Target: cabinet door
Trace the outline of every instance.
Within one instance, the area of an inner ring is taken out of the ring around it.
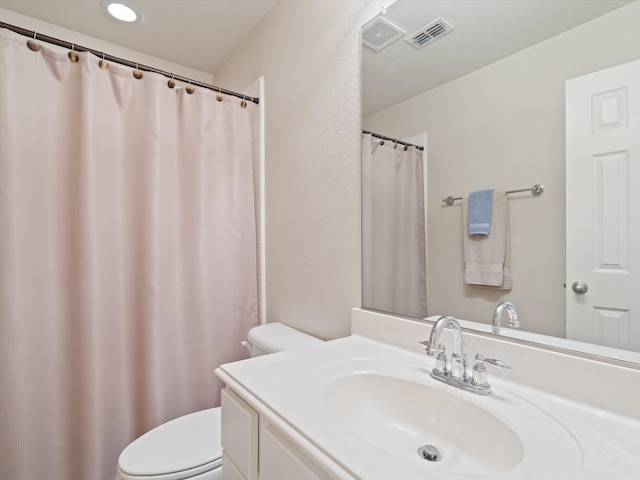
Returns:
[[[303,452],[284,437],[281,433],[272,426],[261,420],[260,433],[260,480],[325,480],[333,478]]]
[[[245,478],[235,465],[231,459],[223,452],[222,460],[223,464],[222,473],[222,480],[246,480]]]
[[[236,472],[232,472],[229,461],[233,462],[233,466],[245,480],[257,480],[258,474],[258,413],[229,388],[222,390],[221,403],[222,407],[221,440],[226,462],[223,461],[223,476],[225,480],[234,480],[238,478]]]

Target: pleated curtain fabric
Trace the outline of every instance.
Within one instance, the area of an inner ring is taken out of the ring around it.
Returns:
[[[183,88],[169,89],[165,77],[149,73],[137,80],[130,69],[114,64],[101,69],[95,56],[82,52],[78,63],[71,62],[65,52],[27,49],[25,37],[0,29],[0,478],[8,480],[113,480],[120,451],[140,434],[170,419],[219,404],[220,384],[213,370],[222,363],[247,357],[240,343],[257,320],[256,248],[250,120],[251,103],[244,109],[239,98],[228,96],[218,102],[215,92],[199,88],[191,96]]]
[[[419,318],[427,316],[426,255],[424,201],[423,154],[418,148],[411,147],[406,150],[400,144],[397,148],[393,142],[381,142],[368,134],[362,134],[363,201],[362,208],[362,272],[362,307]]]

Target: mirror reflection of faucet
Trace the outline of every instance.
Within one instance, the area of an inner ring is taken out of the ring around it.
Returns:
[[[503,312],[506,310],[508,313],[509,318],[508,323],[509,327],[514,328],[519,328],[520,324],[515,307],[511,302],[504,301],[498,304],[494,310],[492,326],[492,334],[500,334],[500,322]]]
[[[486,364],[501,368],[511,369],[508,365],[496,359],[487,359],[480,352],[475,356],[476,362],[473,368],[471,378],[467,373],[466,355],[463,350],[464,344],[462,340],[462,330],[458,321],[451,316],[440,316],[433,326],[428,340],[419,342],[425,347],[425,352],[430,356],[436,356],[436,361],[431,373],[432,377],[447,384],[481,395],[487,395],[493,393],[487,379]],[[443,328],[451,328],[453,336],[453,351],[450,362],[448,365],[445,345],[439,341]],[[435,346],[438,345],[437,356]]]

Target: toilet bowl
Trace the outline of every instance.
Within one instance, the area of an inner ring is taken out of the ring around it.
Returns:
[[[221,407],[216,407],[185,415],[165,423],[142,435],[123,450],[119,458],[116,480],[222,480],[222,448],[220,442]],[[256,326],[250,330],[244,345],[248,348],[252,357],[283,351],[303,348],[321,343],[321,340],[277,322]]]
[[[184,479],[221,480],[221,464],[220,425],[221,419],[220,408],[211,408],[186,415],[167,422],[147,432],[126,447],[119,457],[117,480],[180,480]]]

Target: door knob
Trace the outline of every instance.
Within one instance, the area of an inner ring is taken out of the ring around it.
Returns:
[[[583,294],[587,292],[588,291],[588,287],[587,283],[579,281],[577,281],[572,284],[572,289],[575,293],[579,294]]]

